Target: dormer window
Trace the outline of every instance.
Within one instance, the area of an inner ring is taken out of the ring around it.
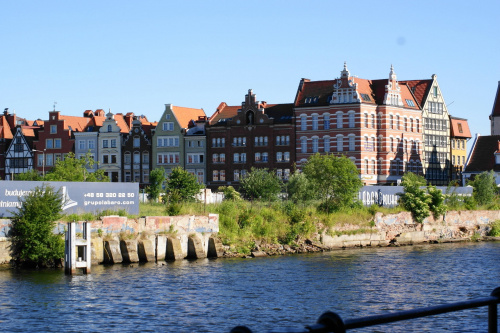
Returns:
[[[361,94],[361,96],[364,102],[365,101],[371,101],[371,100],[368,94]]]
[[[459,133],[463,133],[463,131],[462,124],[460,123],[458,123],[458,129]]]
[[[406,101],[407,105],[411,107],[415,107],[415,105],[413,101],[409,99],[404,100]]]

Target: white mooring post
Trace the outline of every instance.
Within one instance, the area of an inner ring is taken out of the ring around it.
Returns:
[[[65,249],[65,273],[69,275],[75,275],[77,268],[82,268],[84,274],[91,274],[91,240],[90,223],[86,222],[83,222],[82,229],[82,238],[76,238],[76,231],[77,223],[75,222],[68,223],[68,228],[66,232]]]

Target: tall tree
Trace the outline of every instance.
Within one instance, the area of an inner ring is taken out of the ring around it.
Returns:
[[[490,171],[491,172],[484,172],[476,176],[474,180],[467,183],[473,187],[473,197],[478,205],[485,205],[493,202],[496,197],[498,193],[498,190],[495,179],[494,172]]]
[[[324,202],[322,206],[326,211],[337,210],[346,206],[352,205],[362,185],[358,170],[353,162],[345,156],[336,156],[332,154],[322,155],[318,153],[311,156],[303,167],[303,171],[306,176],[311,182]]]
[[[246,197],[250,199],[259,199],[267,201],[276,200],[283,187],[283,183],[277,176],[274,172],[272,172],[265,168],[256,168],[252,167],[250,172],[241,180],[241,187]]]
[[[20,200],[21,207],[14,214],[9,235],[11,242],[11,254],[15,262],[20,265],[34,267],[41,267],[52,266],[64,256],[64,241],[61,236],[53,233],[55,223],[61,216],[63,202],[60,193],[55,191],[52,187],[44,185],[36,188],[26,196]]]
[[[178,197],[180,201],[191,201],[195,200],[195,195],[199,193],[200,190],[203,186],[197,182],[196,176],[190,173],[181,167],[177,167],[173,169],[166,182],[166,187],[169,192],[175,192]]]
[[[152,201],[156,201],[158,198],[162,190],[164,181],[165,181],[165,174],[164,169],[160,168],[156,168],[150,172],[150,178],[149,176],[150,184],[146,189],[146,192],[148,196],[148,199]]]
[[[92,168],[97,163],[88,152],[83,158],[77,158],[74,153],[70,153],[62,160],[56,161],[55,166],[45,175],[44,180],[51,181],[64,181],[87,182],[109,182],[109,178],[105,175],[104,170],[100,169],[90,173],[86,168]]]

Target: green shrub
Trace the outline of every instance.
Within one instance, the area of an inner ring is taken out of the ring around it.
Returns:
[[[9,235],[11,242],[11,256],[18,265],[33,267],[46,267],[60,264],[61,260],[64,256],[64,241],[61,236],[53,233],[56,221],[61,218],[62,204],[62,200],[60,192],[56,192],[51,186],[42,185],[41,187],[37,187],[30,193],[19,201],[23,204],[13,215],[11,229]]]
[[[490,236],[496,237],[500,237],[500,220],[497,220],[493,222],[491,226],[491,229],[488,234]]]

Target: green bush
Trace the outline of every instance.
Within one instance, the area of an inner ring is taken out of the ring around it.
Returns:
[[[500,220],[497,220],[493,222],[491,226],[491,229],[488,234],[490,236],[496,237],[500,237]]]
[[[11,229],[9,235],[11,242],[11,256],[17,265],[32,267],[45,267],[59,265],[64,255],[64,241],[62,237],[53,233],[56,221],[61,218],[62,204],[63,204],[61,194],[55,191],[52,187],[43,185],[35,188],[32,192],[20,200],[21,206],[13,215]]]

